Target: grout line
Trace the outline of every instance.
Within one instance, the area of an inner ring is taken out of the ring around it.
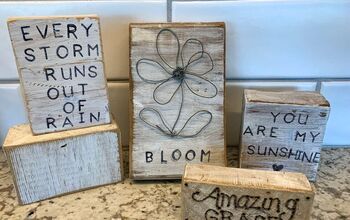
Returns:
[[[185,1],[192,2],[207,1],[231,1],[229,0],[173,0],[176,2],[187,2]]]
[[[350,81],[350,78],[294,78],[290,79],[282,78],[284,79],[278,78],[242,78],[234,79],[230,78],[225,80],[227,81],[225,82],[260,82],[258,81],[265,82],[271,82],[269,81],[278,82],[317,82],[316,91],[320,91],[321,86],[321,82],[340,81]],[[18,84],[20,83],[19,79],[3,80],[0,79],[0,84]],[[107,82],[110,83],[128,83],[130,79],[108,79]]]
[[[291,81],[295,82],[298,81],[302,82],[315,81],[350,81],[350,78],[239,78],[235,79],[231,78],[229,78],[225,80],[228,81]]]
[[[167,0],[167,22],[171,22],[172,20],[172,0]]]
[[[318,80],[316,86],[316,91],[320,93],[321,89],[321,82],[322,81]]]
[[[332,145],[329,144],[325,145],[321,145],[321,149],[324,150],[324,149],[339,148],[337,149],[342,148],[349,148],[349,144],[345,144],[341,145],[337,144]],[[227,148],[239,148],[239,146],[237,145],[227,144]],[[129,145],[122,145],[123,152],[124,151],[128,151],[129,149]],[[0,147],[1,149],[1,145]]]
[[[129,79],[107,79],[107,83],[128,83],[129,81]]]
[[[213,1],[222,2],[222,1],[226,2],[224,1],[241,1],[239,0],[172,0],[175,2],[195,2],[210,1],[208,2]]]
[[[19,79],[15,79],[11,80],[0,80],[0,84],[19,84],[20,83]]]

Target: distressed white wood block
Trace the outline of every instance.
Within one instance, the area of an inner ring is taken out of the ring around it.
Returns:
[[[130,111],[130,174],[135,179],[170,179],[180,178],[186,163],[208,163],[220,165],[226,165],[225,144],[224,104],[225,72],[225,27],[223,23],[158,23],[130,24],[131,37],[130,42],[130,71],[131,76],[130,92],[131,96]]]
[[[254,89],[270,91],[287,91],[285,90],[294,91],[316,91],[316,82],[308,81],[252,81],[227,81],[226,86],[226,98],[227,102],[226,109],[227,121],[227,125],[226,129],[229,131],[230,135],[227,135],[227,142],[229,146],[239,146],[240,134],[242,118],[243,113],[242,108],[244,89]]]
[[[244,220],[282,219],[297,220],[308,220],[310,216],[315,192],[304,174],[296,173],[265,171],[231,168],[195,164],[186,166],[182,182],[182,205],[183,219],[190,220],[215,219]]]
[[[26,204],[65,194],[102,185],[118,182],[122,180],[123,176],[120,133],[118,126],[114,123],[73,130],[33,136],[28,124],[15,126],[10,129],[4,143],[3,148],[10,166],[17,195],[20,204]]]
[[[240,167],[247,168],[280,171],[288,171],[304,173],[313,182],[316,178],[318,165],[320,161],[320,150],[322,146],[325,131],[330,109],[328,101],[320,94],[316,92],[285,91],[281,92],[276,92],[253,90],[245,90],[243,112],[240,149]]]
[[[100,36],[99,17],[92,15],[82,15],[80,16],[40,17],[21,17],[9,19],[8,25],[21,83],[28,112],[29,120],[33,133],[38,134],[92,126],[110,122],[110,116],[106,82],[104,73],[103,52]]]

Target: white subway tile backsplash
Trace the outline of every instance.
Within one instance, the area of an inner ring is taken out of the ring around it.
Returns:
[[[326,98],[330,103],[331,109],[329,118],[324,139],[324,145],[350,145],[350,117],[349,113],[350,107],[350,81],[340,81],[336,82],[321,82],[321,92]]]
[[[106,74],[109,79],[127,79],[129,68],[128,64],[129,38],[129,31],[128,26],[130,22],[166,22],[167,17],[166,0],[118,0],[100,1],[95,1],[0,1],[0,37],[1,41],[0,48],[1,53],[0,66],[0,79],[12,80],[18,78],[17,70],[6,23],[8,18],[14,16],[41,16],[64,15],[95,14],[100,16],[101,27],[105,64],[105,68]]]
[[[254,89],[274,91],[290,90],[297,91],[315,91],[316,87],[316,82],[302,82],[280,81],[238,81],[234,82],[228,82],[226,85],[226,118],[227,122],[226,129],[226,134],[228,146],[229,145],[239,146],[239,140],[241,125],[243,93],[244,89]]]
[[[227,66],[227,77],[232,79],[291,78],[325,78],[350,77],[350,1],[344,0],[328,0],[324,1],[314,0],[296,0],[275,1],[265,0],[262,1],[174,1],[172,7],[172,21],[176,22],[195,21],[225,21],[227,30],[227,52],[226,56]]]
[[[9,127],[13,126],[13,125],[25,123],[27,120],[27,116],[25,111],[20,88],[19,84],[0,84],[0,121],[0,145],[1,147]]]

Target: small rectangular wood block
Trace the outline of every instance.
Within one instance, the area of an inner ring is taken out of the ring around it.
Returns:
[[[93,14],[84,16],[11,18],[8,22],[9,31],[16,60],[28,113],[30,125],[34,134],[39,134],[71,129],[93,126],[94,125],[110,123],[110,116],[104,68],[102,46],[100,36],[99,18]]]
[[[245,90],[244,97],[244,106],[240,150],[240,167],[245,168],[260,169],[267,170],[300,172],[305,174],[311,182],[316,179],[318,166],[320,158],[320,152],[330,109],[328,101],[320,94],[316,92],[298,92],[294,91],[274,92],[251,90]]]
[[[221,167],[201,164],[192,164],[186,166],[182,184],[182,189],[183,219],[191,220],[214,219],[241,220],[266,220],[270,219],[293,220],[307,220],[310,216],[315,192],[304,174],[298,173],[279,172],[232,168]]]
[[[3,147],[5,153],[12,172],[14,183],[18,198],[20,204],[26,204],[61,195],[89,188],[121,181],[123,177],[121,149],[120,134],[118,126],[114,122],[111,124],[101,125],[92,127],[35,136],[32,135],[29,125],[20,125],[11,128],[5,140]]]
[[[220,165],[226,165],[225,146],[224,111],[225,59],[225,23],[154,23],[152,24],[130,24],[130,76],[131,80],[130,87],[131,95],[130,128],[130,174],[133,179],[180,179],[186,163],[208,163]]]

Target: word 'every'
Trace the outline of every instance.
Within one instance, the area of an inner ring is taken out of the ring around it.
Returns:
[[[70,58],[71,57],[99,57],[99,43],[86,43],[84,40],[78,41],[81,38],[89,38],[94,30],[92,27],[93,23],[86,24],[82,23],[77,24],[71,23],[63,24],[60,22],[55,23],[38,25],[40,24],[20,26],[20,28],[23,41],[27,42],[34,41],[43,41],[48,38],[63,39],[61,38],[72,39],[76,39],[77,41],[71,44],[60,44],[42,45],[36,48],[29,47],[24,50],[24,58],[29,62],[33,62],[37,60],[44,60],[61,59],[61,60]]]

